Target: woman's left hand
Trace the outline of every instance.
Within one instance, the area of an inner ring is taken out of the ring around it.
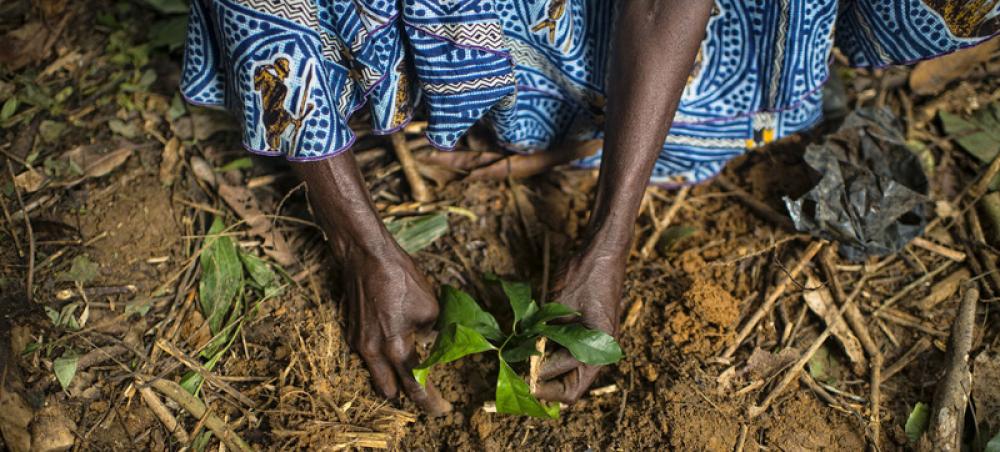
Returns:
[[[586,327],[603,331],[617,338],[619,326],[621,293],[623,289],[625,266],[628,255],[628,247],[601,246],[589,246],[566,263],[560,272],[553,287],[554,300],[578,311],[582,314],[577,320]],[[578,400],[589,388],[602,368],[579,363],[566,349],[561,348],[544,358],[535,395],[545,400],[572,403]]]

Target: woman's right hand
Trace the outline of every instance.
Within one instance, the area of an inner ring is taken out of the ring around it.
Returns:
[[[411,370],[420,363],[415,348],[417,342],[427,343],[431,340],[439,309],[436,298],[426,279],[415,266],[410,256],[394,245],[391,251],[378,256],[368,255],[352,257],[344,270],[343,287],[348,309],[348,337],[350,343],[366,362],[376,387],[388,398],[395,398],[401,390],[430,415],[444,414],[452,407],[429,381],[424,388],[415,379]]]
[[[452,407],[429,382],[424,388],[414,378],[412,370],[419,362],[415,347],[418,340],[429,339],[438,314],[438,305],[431,286],[416,267],[411,257],[401,249],[387,230],[371,202],[368,191],[351,153],[345,153],[315,162],[293,162],[292,167],[308,187],[310,203],[335,255],[342,268],[342,286],[348,309],[347,327],[349,342],[365,361],[373,378],[375,387],[387,397],[395,398],[401,391],[428,413],[436,415],[449,411]]]

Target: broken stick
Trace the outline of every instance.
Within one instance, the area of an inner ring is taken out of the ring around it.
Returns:
[[[947,352],[947,370],[938,385],[934,399],[929,436],[935,449],[945,451],[961,451],[962,430],[972,384],[972,377],[968,362],[974,336],[976,306],[979,299],[979,290],[974,286],[970,286],[965,293],[953,324]]]
[[[405,136],[404,132],[398,132],[391,135],[391,140],[397,157],[402,167],[405,176],[410,186],[412,195],[415,200],[421,202],[431,202],[433,198],[419,171],[417,162],[413,156]]]

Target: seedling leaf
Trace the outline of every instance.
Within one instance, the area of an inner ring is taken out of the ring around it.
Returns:
[[[559,405],[555,403],[544,404],[539,401],[531,394],[529,386],[512,370],[505,360],[501,358],[496,390],[496,408],[498,413],[503,413],[519,415],[527,415],[540,418],[559,419]]]
[[[505,338],[495,318],[490,314],[482,309],[469,294],[446,284],[442,289],[441,311],[439,315],[438,326],[441,331],[450,324],[460,324],[476,331],[483,336],[495,341],[501,341]]]
[[[447,214],[440,213],[414,217],[405,217],[390,221],[385,225],[397,242],[404,250],[411,254],[423,249],[448,232]]]
[[[505,294],[508,298],[509,302],[514,314],[514,321],[515,327],[522,320],[532,315],[538,311],[538,307],[531,297],[531,290],[528,284],[517,282],[511,282],[503,280],[493,274],[486,274],[488,280],[499,282]]]
[[[279,277],[267,262],[250,253],[240,252],[239,257],[252,280],[264,293],[264,298],[271,298],[280,294],[282,290],[279,283]]]
[[[427,359],[413,370],[413,375],[422,386],[426,384],[426,379],[431,367],[437,364],[448,363],[469,355],[496,348],[489,343],[483,335],[473,329],[457,323],[452,323],[439,333]]]
[[[564,347],[579,361],[591,365],[604,365],[616,362],[622,358],[623,352],[613,337],[601,331],[589,329],[579,324],[567,324],[565,325],[545,325],[540,328],[540,333]]]
[[[54,360],[53,363],[53,371],[63,390],[66,390],[69,386],[76,373],[79,356],[73,352],[66,352],[61,357]]]
[[[904,427],[904,431],[911,443],[916,443],[925,432],[929,426],[930,409],[928,405],[918,401],[909,415]]]
[[[540,354],[535,347],[535,335],[529,335],[525,336],[519,335],[511,339],[508,343],[501,351],[502,358],[509,363],[521,362],[529,358]]]
[[[243,268],[237,253],[236,245],[231,237],[220,234],[225,230],[225,226],[220,218],[216,216],[209,231],[205,246],[200,256],[200,262],[202,266],[202,276],[199,287],[199,297],[202,311],[209,323],[210,330],[214,335],[219,332],[235,298],[243,289]]]
[[[538,328],[545,325],[548,321],[563,317],[574,316],[580,316],[579,312],[560,303],[545,303],[534,313],[530,317],[526,318],[522,324],[524,331],[531,333],[536,332]]]

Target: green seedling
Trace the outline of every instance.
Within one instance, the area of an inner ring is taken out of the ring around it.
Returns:
[[[531,291],[528,284],[504,281],[493,275],[487,275],[487,279],[500,284],[509,301],[514,317],[509,334],[503,331],[494,316],[482,309],[469,294],[450,286],[444,286],[440,303],[441,309],[438,322],[439,334],[426,359],[412,371],[420,385],[425,385],[430,371],[434,365],[448,363],[476,353],[495,351],[500,364],[496,387],[496,410],[500,413],[557,419],[559,414],[559,405],[542,403],[532,395],[528,385],[513,369],[510,364],[524,361],[539,354],[534,345],[538,337],[545,337],[564,347],[579,361],[591,365],[604,365],[618,362],[624,354],[615,339],[604,332],[587,328],[579,323],[549,324],[552,320],[580,315],[577,311],[558,303],[545,303],[539,306],[531,297]]]

